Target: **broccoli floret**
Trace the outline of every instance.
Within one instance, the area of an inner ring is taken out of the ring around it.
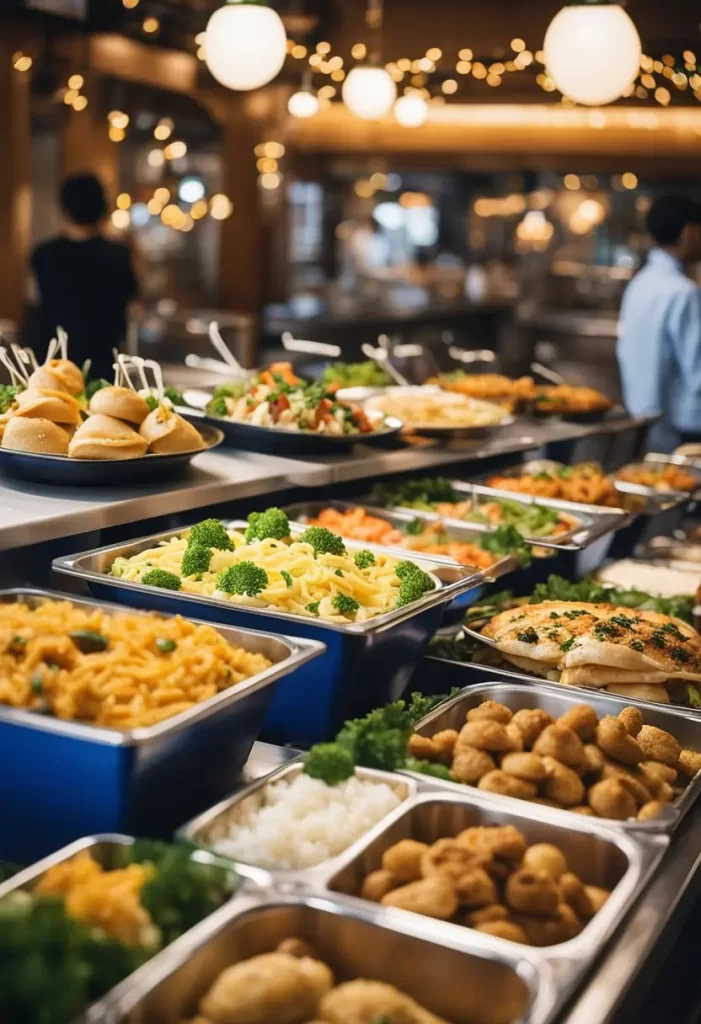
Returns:
[[[156,568],[150,570],[142,576],[140,582],[146,585],[157,587],[163,589],[177,591],[181,589],[181,580],[178,576],[160,568]]]
[[[282,540],[290,536],[289,520],[286,514],[280,508],[272,507],[261,513],[251,513],[248,517],[248,528],[245,536],[248,543],[257,540],[273,539]]]
[[[412,721],[404,701],[399,701],[369,713],[364,718],[348,721],[336,737],[336,742],[349,751],[356,765],[390,771],[405,767],[408,740],[413,731]]]
[[[362,550],[355,553],[354,560],[356,567],[362,570],[370,567],[376,565],[375,555],[370,551],[366,550]]]
[[[319,616],[319,611],[320,601],[316,601],[310,603],[305,606],[305,610],[306,610],[311,614],[315,616]]]
[[[449,781],[456,781],[449,769],[445,765],[420,759],[411,758],[407,758],[406,765],[407,770]]]
[[[313,778],[320,779],[329,785],[335,785],[353,776],[355,769],[354,761],[351,753],[345,748],[336,743],[320,743],[312,747],[305,759],[304,772]]]
[[[440,704],[456,696],[460,691],[460,687],[453,687],[449,694],[427,696],[418,691],[412,692],[410,696],[410,703],[408,707],[409,712],[414,723],[418,722]]]
[[[181,570],[183,577],[202,574],[209,570],[213,553],[212,549],[198,543],[190,543],[183,556]]]
[[[339,568],[337,568],[334,573],[337,577],[343,578],[343,571]]]
[[[422,571],[416,564],[410,561],[400,561],[395,568],[395,575],[401,580],[407,579],[410,576],[417,573],[421,573]]]
[[[250,561],[244,561],[229,567],[217,576],[217,588],[221,591],[231,594],[243,595],[254,597],[261,593],[268,585],[269,581],[267,572]]]
[[[228,409],[226,400],[226,396],[221,395],[217,395],[207,404],[207,413],[211,415],[226,418],[228,415]]]
[[[397,608],[412,603],[421,598],[423,594],[435,589],[436,584],[428,574],[410,562],[402,562],[395,571],[400,579],[400,587]],[[400,570],[403,566],[411,567],[411,571],[404,569],[400,576]]]
[[[355,599],[347,595],[338,592],[332,599],[332,607],[340,614],[346,616],[350,616],[355,614],[359,610],[360,606],[359,602]]]
[[[196,545],[228,551],[233,549],[233,544],[222,522],[213,518],[202,521],[191,528],[188,537],[188,546]]]
[[[314,550],[314,557],[318,557],[321,554],[329,554],[339,556],[346,555],[346,548],[343,539],[326,528],[322,527],[310,527],[302,533],[299,539],[302,543],[310,544]]]
[[[292,588],[293,584],[293,579],[289,572],[285,571],[286,570],[281,570],[281,576],[285,582],[287,589]]]

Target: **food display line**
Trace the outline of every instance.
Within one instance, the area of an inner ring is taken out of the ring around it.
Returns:
[[[315,488],[376,476],[434,469],[534,450],[549,444],[643,429],[648,419],[627,417],[587,426],[555,421],[518,423],[507,434],[480,442],[424,443],[386,451],[359,446],[346,455],[288,458],[222,449],[201,455],[186,477],[172,482],[119,487],[62,487],[21,482],[0,474],[0,550],[7,550],[170,515],[184,513],[220,503],[280,492],[287,487]]]

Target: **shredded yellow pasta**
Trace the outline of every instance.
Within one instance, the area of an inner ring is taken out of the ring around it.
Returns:
[[[164,618],[155,614],[119,613],[110,614],[98,608],[82,608],[67,601],[45,601],[33,610],[21,603],[0,604],[0,704],[52,713],[61,719],[76,720],[125,729],[152,725],[179,713],[268,668],[272,663],[263,655],[230,645],[214,627],[192,623],[179,617]],[[83,653],[85,633],[104,640],[105,649]]]
[[[257,608],[274,608],[287,613],[310,616],[309,605],[318,603],[318,617],[332,622],[365,621],[388,612],[397,606],[400,584],[395,572],[399,559],[376,553],[375,564],[363,569],[356,567],[352,552],[344,555],[320,554],[315,558],[313,547],[307,543],[269,539],[247,543],[242,532],[228,531],[234,547],[232,551],[215,550],[208,571],[181,578],[181,592],[218,598]],[[117,558],[111,567],[111,574],[125,580],[137,582],[154,567],[181,577],[182,561],[188,544],[187,536],[167,540],[156,547],[127,558]],[[267,573],[268,585],[255,597],[225,593],[217,588],[217,578],[219,573],[240,562],[252,562]],[[361,606],[352,616],[342,615],[333,607],[333,600],[339,593],[352,598]]]

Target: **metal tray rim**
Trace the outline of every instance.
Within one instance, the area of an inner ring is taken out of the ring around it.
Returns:
[[[324,652],[326,647],[318,641],[293,637],[259,630],[216,624],[191,617],[190,621],[215,628],[228,642],[243,646],[235,637],[259,636],[272,639],[283,644],[289,650],[286,658],[260,673],[171,718],[152,726],[121,730],[110,727],[40,715],[32,711],[0,706],[0,722],[66,736],[94,743],[121,747],[136,746],[174,734],[214,714],[223,707],[235,703],[278,680]],[[67,600],[76,605],[103,608],[109,613],[149,614],[124,605],[38,588],[12,588],[0,591],[0,608],[7,597]],[[176,613],[156,612],[162,617],[171,618]]]

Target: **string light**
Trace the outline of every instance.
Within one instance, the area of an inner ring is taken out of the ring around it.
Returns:
[[[428,117],[428,106],[425,99],[419,95],[414,93],[403,95],[396,101],[393,112],[396,120],[403,126],[412,128],[419,127],[425,123]]]
[[[196,221],[205,217],[209,207],[206,199],[200,199],[193,204],[190,211],[190,214],[193,220]]]
[[[74,111],[81,112],[87,108],[89,102],[87,97],[83,95],[78,95],[72,104]]]
[[[163,151],[158,149],[153,149],[148,153],[147,160],[148,165],[153,168],[159,168],[163,166],[165,161],[165,157]]]
[[[359,60],[363,60],[367,55],[367,46],[363,43],[356,43],[351,50],[351,54],[354,59]],[[400,64],[401,67],[401,61]]]
[[[111,221],[114,227],[118,230],[125,230],[130,226],[131,218],[129,212],[125,209],[116,209],[111,216]]]
[[[446,79],[442,84],[441,88],[444,94],[449,95],[455,94],[458,90],[458,83],[453,79]]]
[[[142,26],[144,32],[148,34],[156,34],[160,29],[160,22],[158,18],[151,16],[144,19]]]
[[[296,45],[292,47],[291,53],[292,57],[296,59],[302,59],[307,56],[307,48],[302,45]]]
[[[129,210],[132,204],[131,196],[127,193],[121,193],[116,200],[116,205],[119,210]]]
[[[162,207],[169,203],[171,196],[170,190],[165,187],[159,187],[154,191],[154,195],[153,197]]]
[[[78,91],[74,89],[67,89],[64,94],[63,99],[64,105],[71,106],[78,97],[79,95]]]
[[[171,143],[163,149],[163,154],[166,160],[176,160],[184,158],[187,153],[187,146],[185,142],[180,140],[178,140]]]
[[[123,6],[128,9],[133,9],[137,7],[140,1],[141,0],[122,0]]]
[[[211,217],[216,220],[224,220],[231,216],[234,210],[234,206],[229,197],[219,192],[211,197],[209,205],[209,212]]]
[[[72,74],[68,79],[67,84],[69,89],[79,91],[81,90],[85,83],[84,77],[80,74]]]
[[[511,48],[514,52],[519,53],[526,49],[526,44],[524,40],[519,37],[512,39],[510,44]]]
[[[164,141],[171,137],[174,127],[174,122],[169,118],[164,118],[159,121],[154,130],[154,138],[160,141]]]
[[[113,142],[117,143],[121,142],[125,139],[126,133],[123,129],[110,125],[108,132],[109,139]]]
[[[32,58],[18,50],[13,56],[13,66],[16,71],[22,72],[26,72],[31,69],[33,62]]]
[[[266,190],[273,190],[278,188],[281,183],[281,176],[277,173],[265,173],[260,176],[259,181],[261,187]]]
[[[162,213],[163,205],[156,198],[152,198],[147,205],[148,212],[154,216],[158,216]]]
[[[125,113],[118,110],[114,110],[107,115],[107,119],[111,126],[117,129],[126,130],[130,122],[129,116]]]
[[[638,178],[633,172],[626,172],[621,175],[621,182],[624,188],[628,190],[633,190],[637,188],[638,184]]]

